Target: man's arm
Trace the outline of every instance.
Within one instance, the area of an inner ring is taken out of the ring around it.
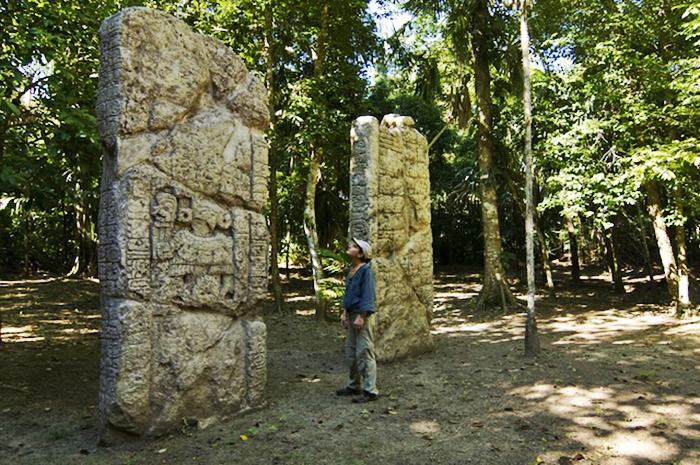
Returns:
[[[370,314],[376,312],[375,303],[376,295],[374,274],[372,269],[367,264],[361,287],[361,296],[360,309],[361,309]]]
[[[363,313],[358,313],[354,321],[353,326],[356,329],[362,329],[364,326],[364,321],[367,314],[367,312],[361,312]]]

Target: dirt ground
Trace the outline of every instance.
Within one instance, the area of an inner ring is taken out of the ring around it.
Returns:
[[[268,326],[268,406],[199,431],[185,425],[170,436],[107,448],[97,447],[96,410],[99,376],[99,284],[90,280],[40,279],[25,281],[0,281],[0,305],[3,343],[0,347],[0,464],[253,464],[257,463],[302,464],[427,464],[700,464],[700,388],[698,384],[700,319],[676,320],[663,304],[664,287],[629,278],[626,295],[614,296],[605,276],[590,273],[576,286],[561,279],[557,297],[538,296],[537,307],[542,356],[535,360],[523,357],[524,315],[474,316],[468,308],[479,287],[478,274],[442,271],[435,276],[434,352],[416,358],[379,367],[380,400],[359,406],[332,394],[344,384],[343,336],[336,326],[317,324],[310,313],[313,306],[308,279],[296,276],[286,285],[289,311],[279,315],[268,304],[261,312]]]

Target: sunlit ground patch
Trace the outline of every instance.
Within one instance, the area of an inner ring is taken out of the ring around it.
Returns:
[[[3,327],[1,331],[3,342],[35,342],[44,340],[45,338],[35,334],[35,326],[30,325],[26,325],[21,327]]]

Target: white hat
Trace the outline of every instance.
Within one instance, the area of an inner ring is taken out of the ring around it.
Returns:
[[[366,241],[355,238],[352,238],[353,242],[357,244],[360,248],[363,254],[365,260],[370,260],[372,257],[371,245]]]

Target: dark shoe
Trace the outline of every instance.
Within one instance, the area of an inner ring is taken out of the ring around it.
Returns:
[[[377,394],[373,394],[366,391],[363,391],[361,395],[354,398],[352,400],[353,403],[359,403],[357,404],[365,403],[377,400],[379,396]]]
[[[354,396],[360,394],[361,390],[355,390],[348,387],[343,387],[345,388],[339,389],[334,393],[338,396]]]

